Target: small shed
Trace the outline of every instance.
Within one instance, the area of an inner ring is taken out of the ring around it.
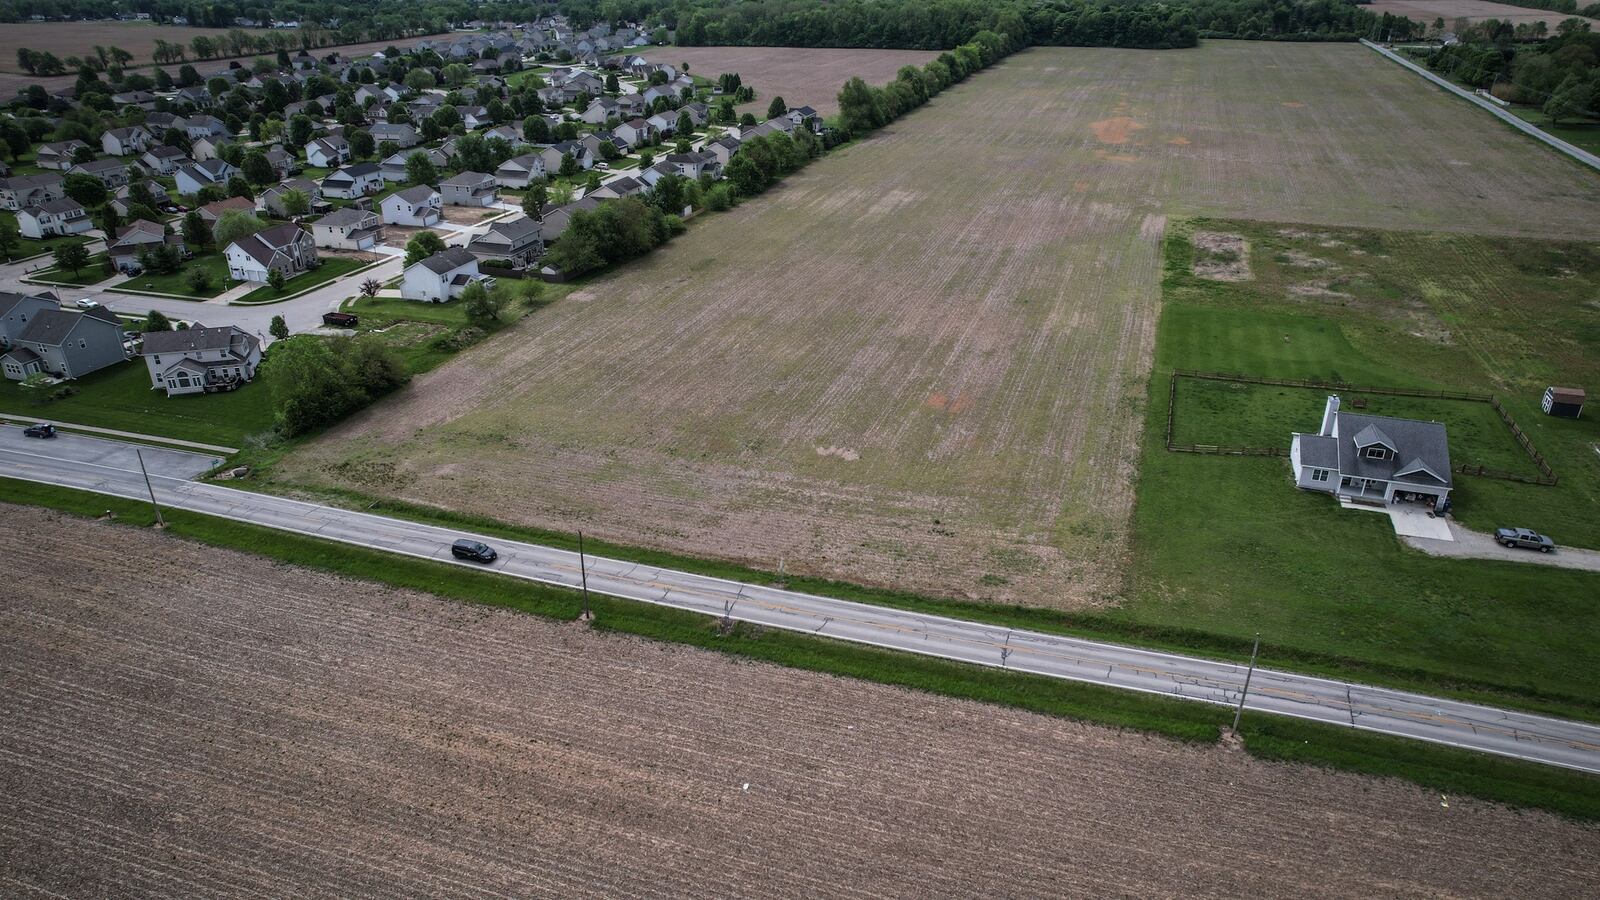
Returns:
[[[1542,408],[1545,413],[1554,416],[1576,419],[1580,417],[1586,397],[1584,389],[1549,386],[1544,393],[1542,401]]]

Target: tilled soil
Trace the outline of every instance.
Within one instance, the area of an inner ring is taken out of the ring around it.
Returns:
[[[158,535],[24,508],[0,507],[0,723],[0,894],[8,896],[695,896],[1398,895],[1580,896],[1590,891],[1597,829],[1423,791],[1403,784],[1254,761],[1246,755],[743,661],[341,579]],[[40,536],[72,552],[70,566],[40,556]]]
[[[810,106],[826,117],[838,113],[838,92],[850,78],[859,76],[874,87],[892,80],[900,68],[909,65],[919,67],[938,57],[938,51],[865,49],[754,47],[664,47],[645,50],[641,54],[650,61],[679,67],[688,62],[692,73],[714,79],[722,73],[739,73],[742,83],[757,91],[756,101],[738,106],[739,112],[750,111],[761,117],[774,97],[782,97],[789,106]]]

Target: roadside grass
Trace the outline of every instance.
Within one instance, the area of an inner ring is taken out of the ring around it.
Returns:
[[[1125,603],[1103,615],[1130,628],[1180,628],[1241,642],[1258,632],[1274,653],[1344,660],[1354,678],[1374,670],[1424,673],[1423,680],[1491,686],[1521,706],[1593,720],[1600,711],[1600,620],[1593,614],[1600,574],[1509,562],[1431,558],[1400,543],[1385,516],[1340,509],[1330,496],[1294,490],[1286,460],[1170,454],[1163,446],[1168,374],[1175,368],[1497,393],[1563,479],[1553,488],[1456,475],[1455,511],[1472,528],[1514,523],[1552,532],[1559,542],[1600,547],[1600,463],[1587,444],[1600,439],[1600,424],[1546,418],[1536,408],[1542,387],[1553,382],[1597,383],[1600,360],[1585,352],[1600,334],[1600,312],[1570,301],[1600,284],[1600,248],[1492,238],[1302,228],[1233,222],[1177,224],[1166,239],[1163,317],[1159,323],[1134,519],[1133,559]],[[1321,397],[1315,392],[1197,387],[1180,379],[1178,428],[1287,446],[1290,431],[1317,428]],[[1211,282],[1191,275],[1191,229],[1242,233],[1251,243],[1252,280],[1238,283]],[[1450,423],[1452,444],[1509,463],[1516,446],[1500,442],[1491,410],[1488,419],[1458,414]],[[1480,403],[1383,400],[1398,414],[1477,407]]]
[[[294,294],[326,283],[350,273],[369,264],[361,260],[344,257],[321,257],[319,266],[288,279],[280,291],[267,284],[232,302],[239,304],[263,303],[286,298]]]
[[[184,263],[176,272],[165,274],[144,273],[129,278],[111,287],[124,291],[149,292],[174,295],[201,300],[215,297],[239,283],[231,280],[226,259],[221,250],[198,255]],[[197,291],[188,283],[189,273],[196,268],[206,271],[210,279],[208,289]]]
[[[108,255],[103,252],[92,255],[87,263],[75,274],[71,270],[55,267],[27,275],[28,280],[46,282],[65,285],[80,286],[94,284],[115,276],[107,275],[103,267]]]
[[[801,634],[740,624],[724,635],[710,618],[678,610],[595,595],[590,600],[597,630],[692,646],[770,663],[1144,732],[1195,744],[1211,743],[1232,718],[1229,709],[850,644]],[[1240,728],[1248,752],[1263,759],[1323,766],[1364,774],[1405,779],[1428,788],[1521,807],[1544,809],[1581,820],[1600,821],[1600,779],[1565,769],[1251,712]],[[439,563],[373,551],[178,510],[166,510],[167,531],[173,535],[349,577],[432,594],[459,602],[491,605],[562,621],[576,619],[583,605],[578,592]],[[124,526],[149,526],[154,518],[146,503],[0,477],[0,494],[9,502],[49,507],[90,518],[110,510]]]
[[[13,381],[0,382],[0,411],[31,417],[43,421],[52,420],[235,447],[242,447],[247,437],[272,428],[273,419],[266,365],[258,379],[232,392],[167,398],[164,393],[152,390],[146,366],[140,359],[115,365],[68,383],[77,390],[70,397],[38,403],[37,394]]]

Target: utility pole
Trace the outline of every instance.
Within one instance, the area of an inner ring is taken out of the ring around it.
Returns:
[[[582,587],[583,609],[581,619],[588,622],[593,619],[587,586],[586,569],[586,559],[582,531],[578,530],[578,543],[580,558],[580,575]]]
[[[164,528],[165,524],[162,513],[154,495],[151,480],[142,458],[142,452],[136,447],[136,454],[147,489],[148,495],[154,511],[157,527]]]
[[[1233,724],[1233,732],[1237,735],[1248,690],[1255,666],[1259,649],[1260,639],[1259,631],[1256,635],[1249,666],[1243,688],[1239,700]]]

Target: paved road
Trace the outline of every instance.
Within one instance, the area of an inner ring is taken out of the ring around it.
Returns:
[[[854,642],[1178,698],[1228,705],[1236,703],[1245,673],[1242,665],[889,609],[592,556],[588,561],[588,587],[604,594]],[[1246,708],[1468,748],[1600,774],[1600,726],[1273,670],[1256,671]],[[456,565],[447,548],[456,536],[477,537],[497,547],[501,557],[487,568],[511,576],[570,587],[580,584],[579,560],[571,552],[185,480],[185,476],[212,463],[210,457],[179,453],[193,458],[153,477],[157,498],[165,505],[327,539]],[[106,440],[74,437],[22,445],[21,437],[0,443],[0,475],[140,499],[146,488],[127,451]]]
[[[1468,529],[1450,519],[1448,526],[1453,539],[1449,541],[1437,540],[1411,536],[1401,536],[1405,543],[1429,555],[1445,557],[1487,559],[1600,572],[1600,551],[1590,549],[1558,547],[1548,554],[1521,548],[1507,548],[1501,545],[1489,534]]]

